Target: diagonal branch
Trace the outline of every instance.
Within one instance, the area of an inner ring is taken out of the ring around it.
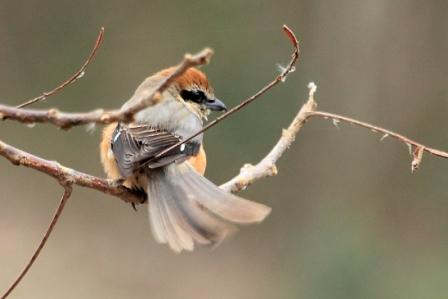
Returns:
[[[67,201],[72,193],[72,189],[71,184],[64,184],[64,192],[61,198],[58,206],[51,221],[49,226],[36,250],[25,267],[20,274],[6,292],[2,295],[1,299],[4,299],[8,297],[10,293],[11,293],[24,277],[32,266],[39,255],[41,251],[45,245],[59,218],[64,208]]]
[[[295,70],[295,65],[299,58],[300,52],[299,43],[294,33],[286,24],[282,28],[288,38],[291,42],[294,48],[294,50],[291,56],[291,59],[287,66],[282,71],[275,79],[266,85],[253,95],[248,98],[239,104],[220,116],[215,119],[209,123],[200,130],[189,137],[185,139],[180,141],[157,154],[153,159],[156,160],[161,157],[165,154],[182,145],[188,142],[197,136],[206,131],[231,115],[239,111],[251,103],[279,83],[284,82],[289,74]]]
[[[124,187],[112,181],[93,176],[64,166],[55,161],[49,161],[26,152],[0,141],[0,156],[3,156],[15,165],[25,166],[39,171],[48,175],[54,178],[64,186],[67,182],[83,187],[85,187],[99,191],[119,198],[126,202],[135,203],[139,203],[143,200],[141,198]]]
[[[246,164],[242,167],[239,174],[227,182],[219,186],[226,191],[234,193],[245,189],[254,182],[265,177],[274,176],[278,173],[276,163],[293,143],[296,136],[307,120],[310,114],[318,107],[314,99],[314,94],[316,89],[310,85],[309,99],[301,108],[287,129],[284,129],[279,140],[265,157],[258,163],[256,165]]]

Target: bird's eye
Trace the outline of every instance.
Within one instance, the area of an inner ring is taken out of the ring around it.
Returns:
[[[180,92],[180,96],[186,101],[191,101],[197,103],[203,103],[207,98],[203,91],[197,90],[183,90]]]

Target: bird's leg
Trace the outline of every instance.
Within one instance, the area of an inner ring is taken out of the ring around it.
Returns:
[[[123,184],[126,180],[123,178],[118,178],[120,179],[113,180],[112,185],[115,187],[123,187],[125,188],[136,195],[140,198],[140,202],[138,204],[144,204],[147,200],[147,195],[146,193],[141,187],[134,185],[130,188],[126,186]],[[133,202],[131,202],[131,205],[134,211],[137,211],[137,207],[136,209],[137,203]]]

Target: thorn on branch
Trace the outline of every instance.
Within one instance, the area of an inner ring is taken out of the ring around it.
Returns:
[[[332,121],[333,125],[338,129],[340,129],[339,125],[340,121],[340,120],[333,118]]]
[[[389,134],[385,133],[380,139],[380,141],[382,141],[388,137],[389,137]]]
[[[85,71],[81,71],[83,72],[79,73],[77,77],[76,78],[76,79],[80,79],[84,77],[86,73]]]
[[[406,143],[406,147],[407,145],[409,155],[412,156],[412,152],[414,151],[412,151],[413,147],[412,144],[408,143]]]
[[[411,163],[411,172],[414,173],[419,167],[422,161],[424,150],[425,148],[422,146],[416,146],[412,154],[413,158],[413,159]]]

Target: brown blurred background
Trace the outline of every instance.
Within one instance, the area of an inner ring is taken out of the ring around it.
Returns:
[[[280,30],[284,22],[295,30],[302,43],[302,58],[295,73],[256,103],[208,132],[205,138],[210,160],[207,176],[218,184],[234,176],[244,163],[256,162],[267,153],[306,98],[308,81],[315,81],[318,86],[317,99],[322,110],[348,115],[393,129],[434,147],[448,149],[447,129],[448,95],[448,3],[444,1],[345,0],[341,1],[306,0],[252,1],[83,1],[0,1],[0,101],[14,106],[47,90],[74,73],[87,55],[100,27],[106,27],[105,42],[85,77],[59,95],[35,108],[57,107],[66,111],[86,111],[97,107],[112,108],[120,106],[147,75],[178,62],[184,53],[197,51],[206,46],[213,47],[216,53],[206,71],[214,84],[218,96],[232,107],[277,75],[277,63],[286,64],[292,48]],[[242,194],[274,207],[271,216],[261,225],[244,228],[233,238],[214,250],[201,248],[189,254],[174,255],[166,246],[157,245],[150,234],[145,205],[136,213],[121,201],[91,190],[76,188],[56,229],[38,261],[11,298],[401,298],[442,298],[448,295],[448,187],[447,183],[448,161],[425,155],[421,169],[412,176],[410,172],[410,158],[404,145],[390,139],[379,142],[381,136],[343,124],[337,130],[329,121],[313,120],[301,132],[292,148],[279,162],[279,175],[256,183]],[[0,158],[0,291],[5,290],[26,263],[46,228],[62,190],[55,181],[32,170],[16,167]],[[33,128],[7,121],[0,124],[0,139],[41,156],[92,174],[103,176],[98,157],[99,126],[92,135],[81,127],[65,132],[48,125],[37,125]]]

